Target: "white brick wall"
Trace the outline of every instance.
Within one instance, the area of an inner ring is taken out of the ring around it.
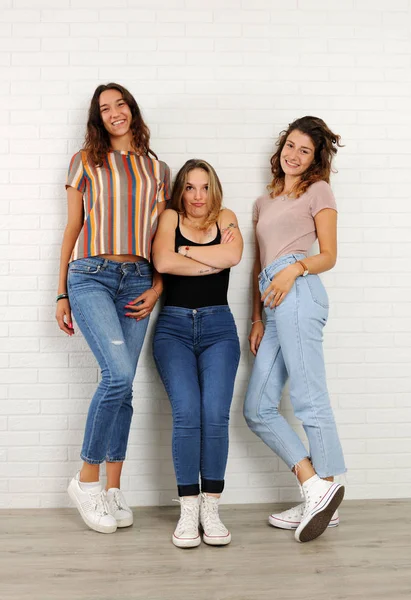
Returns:
[[[329,385],[349,468],[347,493],[350,498],[410,497],[411,467],[411,277],[411,153],[410,0],[150,0],[98,0],[0,0],[0,337],[0,507],[38,507],[67,505],[66,484],[79,465],[78,457],[87,406],[98,377],[97,365],[80,334],[67,340],[54,322],[59,246],[65,221],[64,177],[70,157],[81,145],[89,100],[96,85],[111,80],[125,84],[135,95],[152,130],[152,146],[174,171],[193,154],[210,160],[222,178],[227,206],[237,211],[246,242],[243,262],[233,271],[230,295],[241,338],[243,352],[232,410],[230,454],[225,502],[257,502],[298,498],[292,475],[246,427],[240,410],[252,361],[247,348],[250,273],[252,258],[250,211],[254,198],[263,192],[269,177],[269,159],[277,133],[290,121],[305,114],[321,115],[346,143],[336,160],[339,172],[332,183],[339,203],[339,260],[335,269],[324,277],[333,304],[325,340]],[[133,504],[167,504],[176,493],[170,451],[170,409],[150,356],[150,334],[135,380],[135,411],[124,483]]]

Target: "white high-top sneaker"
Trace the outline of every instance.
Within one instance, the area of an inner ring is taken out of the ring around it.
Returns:
[[[335,512],[342,501],[344,496],[345,488],[340,484],[324,480],[315,475],[302,484],[302,489],[305,499],[304,513],[300,523],[295,532],[295,539],[299,542],[307,542],[317,538],[326,530]]]
[[[107,501],[110,514],[116,519],[118,529],[119,528],[130,527],[133,523],[133,514],[125,499],[123,494],[119,488],[110,488],[107,492]]]
[[[174,545],[180,548],[189,548],[198,546],[201,542],[201,538],[199,534],[199,500],[198,496],[187,496],[185,497],[181,497],[177,500],[180,504],[181,510],[180,518],[172,537],[172,541]]]
[[[117,527],[116,519],[110,513],[107,503],[106,492],[102,490],[100,485],[84,492],[79,485],[79,473],[71,480],[68,489],[68,493],[71,499],[76,506],[83,520],[89,528],[101,533],[112,533],[116,531]]]
[[[231,541],[231,534],[220,520],[218,509],[219,498],[201,493],[200,516],[200,522],[203,529],[203,541],[210,545],[228,545]]]
[[[273,527],[290,530],[295,530],[299,525],[303,517],[305,504],[306,503],[302,503],[280,513],[271,514],[268,518],[269,524],[273,526]],[[329,528],[339,526],[339,514],[336,510],[328,526]]]

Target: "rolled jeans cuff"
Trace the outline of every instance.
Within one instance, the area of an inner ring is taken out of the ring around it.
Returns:
[[[224,480],[211,480],[203,478],[201,478],[201,488],[202,492],[207,493],[212,493],[216,494],[218,493],[222,493],[222,492],[224,488]]]
[[[190,496],[198,496],[200,492],[200,487],[198,483],[196,484],[182,485],[178,485],[178,493],[179,497]]]

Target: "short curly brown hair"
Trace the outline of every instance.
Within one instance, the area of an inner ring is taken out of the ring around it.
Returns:
[[[285,174],[281,166],[280,156],[288,137],[292,131],[297,130],[304,134],[308,135],[311,139],[315,148],[314,159],[312,163],[308,168],[301,176],[293,191],[293,195],[297,197],[301,196],[313,183],[323,180],[329,183],[332,166],[332,160],[338,150],[338,147],[342,147],[340,140],[340,136],[332,132],[323,120],[317,117],[309,116],[305,116],[294,121],[289,125],[287,130],[282,131],[276,144],[279,148],[271,158],[271,170],[273,177],[272,181],[267,187],[273,197],[280,195],[283,192],[285,183]]]

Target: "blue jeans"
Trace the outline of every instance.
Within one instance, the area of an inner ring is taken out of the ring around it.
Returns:
[[[98,362],[101,369],[102,378],[93,397],[89,408],[81,456],[84,461],[90,464],[99,464],[106,460],[110,462],[122,462],[125,458],[128,439],[133,410],[132,405],[132,385],[149,318],[138,321],[125,315],[125,305],[152,286],[152,269],[149,263],[143,262],[129,263],[120,263],[96,257],[75,260],[69,265],[68,276],[68,291],[72,312],[79,327]]]
[[[305,277],[299,277],[281,304],[273,309],[265,308],[266,324],[264,336],[258,350],[247,392],[244,409],[244,415],[249,426],[291,469],[304,458],[309,457],[317,474],[323,478],[343,473],[346,468],[327,389],[322,343],[324,326],[328,317],[328,295],[318,275],[309,274]],[[296,417],[301,420],[309,442],[309,453],[298,436],[278,411],[283,388],[288,376],[290,380],[290,398]],[[305,256],[291,254],[278,258],[259,274],[259,286],[262,294],[268,286],[276,273]]]
[[[228,306],[203,307],[195,310],[171,306],[165,306],[160,314],[154,335],[153,352],[156,364],[172,406],[173,420],[173,430],[172,447],[175,472],[180,496],[195,495],[199,494],[199,474],[201,474],[203,492],[222,493],[228,452],[228,437],[229,415],[235,378],[239,362],[240,350],[235,322]]]

